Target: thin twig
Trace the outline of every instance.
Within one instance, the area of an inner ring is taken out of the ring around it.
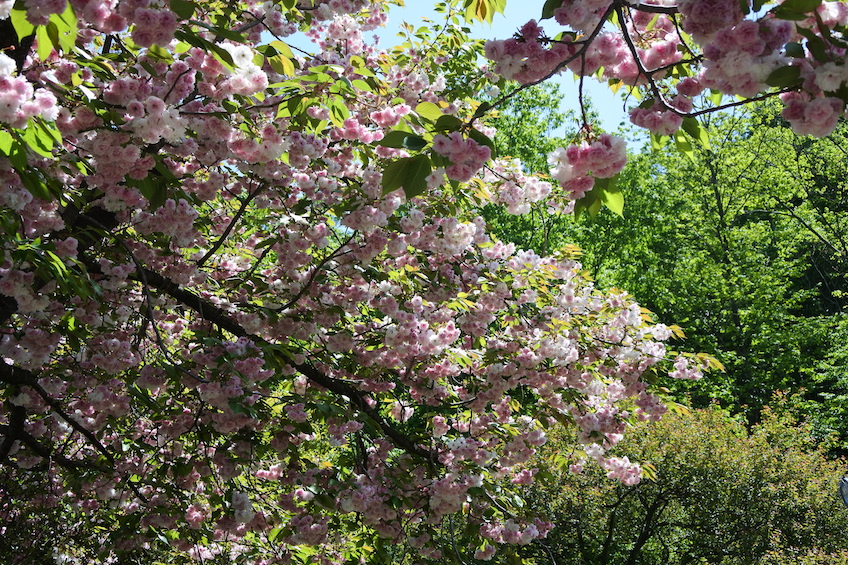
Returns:
[[[213,246],[207,252],[202,258],[197,261],[197,267],[201,267],[223,244],[226,240],[234,227],[244,214],[249,203],[263,190],[268,187],[264,182],[253,192],[248,194],[246,198],[242,201],[238,210],[222,234]]]
[[[144,291],[147,316],[150,320],[156,342],[159,349],[168,363],[179,371],[202,383],[208,382],[207,380],[194,374],[183,367],[174,360],[164,343],[156,321],[155,312],[150,291],[150,285],[148,284],[146,275],[149,271],[145,269],[132,250],[123,239],[112,233],[96,220],[87,216],[82,215],[95,226],[105,231],[109,235],[125,250],[132,260],[135,267]],[[99,271],[98,266],[94,263],[89,262],[88,267],[90,271]]]

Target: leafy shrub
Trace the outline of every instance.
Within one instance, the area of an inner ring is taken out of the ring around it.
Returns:
[[[542,449],[537,465],[554,467],[552,473],[540,472],[542,480],[530,495],[533,504],[546,510],[555,524],[544,547],[528,550],[542,563],[554,558],[558,564],[669,564],[702,563],[733,565],[763,563],[845,563],[846,553],[833,554],[845,548],[848,513],[839,499],[836,488],[842,469],[811,441],[809,426],[798,422],[788,411],[765,409],[761,423],[750,430],[723,411],[713,408],[673,415],[634,431],[621,445],[620,454],[646,463],[648,478],[632,488],[609,481],[601,469],[588,469],[579,475],[557,469],[544,460],[562,459],[561,451],[574,443],[569,430],[551,434],[551,441]]]

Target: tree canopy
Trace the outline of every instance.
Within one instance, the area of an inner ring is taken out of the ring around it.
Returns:
[[[527,548],[538,555],[538,562],[581,565],[620,563],[668,564],[703,563],[728,565],[760,563],[764,556],[780,563],[799,563],[803,554],[829,555],[831,564],[848,557],[843,534],[848,518],[832,488],[844,471],[839,463],[826,460],[822,449],[810,446],[810,430],[791,415],[790,399],[777,397],[775,410],[766,409],[761,423],[750,430],[715,407],[667,415],[660,421],[633,431],[620,445],[621,449],[653,465],[657,475],[632,487],[606,480],[603,473],[593,467],[578,476],[545,463],[556,458],[574,442],[565,429],[554,433],[539,453],[536,464],[554,471],[536,476],[540,479],[527,493],[530,504],[544,509],[555,524],[543,546]]]
[[[520,216],[539,206],[552,215],[624,209],[618,182],[627,161],[625,139],[593,128],[584,110],[573,138],[549,151],[547,175],[499,154],[494,128],[499,110],[533,85],[561,72],[575,72],[582,81],[596,76],[637,102],[630,119],[661,144],[670,138],[683,157],[711,143],[698,118],[754,99],[781,98],[783,117],[799,135],[828,135],[848,101],[843,33],[848,11],[842,3],[790,0],[778,4],[724,0],[654,2],[547,0],[537,8],[558,30],[549,36],[534,19],[509,40],[470,41],[465,20],[492,18],[504,0],[454,0],[438,4],[444,20],[408,33],[399,46],[381,49],[367,35],[386,21],[387,0],[219,0],[8,0],[1,2],[0,107],[0,218],[4,254],[0,268],[0,553],[13,561],[297,563],[402,562],[522,559],[515,548],[544,537],[551,527],[521,496],[535,476],[529,463],[551,428],[571,426],[575,435],[564,467],[598,466],[607,478],[635,486],[643,473],[638,462],[610,453],[630,427],[666,413],[662,385],[669,379],[695,379],[721,364],[707,354],[677,351],[665,343],[681,330],[659,322],[623,290],[598,288],[582,268],[575,247],[526,250],[493,236],[483,215],[490,205]],[[311,52],[296,46],[295,37],[313,41]]]

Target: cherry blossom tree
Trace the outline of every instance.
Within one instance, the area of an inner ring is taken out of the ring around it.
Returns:
[[[463,17],[490,19],[504,0],[470,0],[442,3],[445,20],[387,50],[367,37],[386,21],[387,1],[5,0],[0,9],[7,30],[0,59],[0,218],[4,254],[0,268],[0,553],[15,563],[40,561],[305,563],[461,561],[509,556],[510,548],[543,538],[550,526],[517,496],[537,472],[527,465],[551,425],[575,425],[577,442],[563,460],[575,472],[592,463],[627,485],[640,481],[640,464],[608,454],[630,426],[667,411],[655,385],[663,378],[695,378],[718,363],[703,355],[674,352],[664,344],[679,328],[658,323],[623,291],[597,289],[582,271],[572,248],[545,258],[500,242],[488,233],[478,207],[495,202],[516,215],[542,204],[555,213],[622,207],[614,180],[627,161],[624,140],[584,127],[575,143],[550,154],[550,177],[528,174],[517,161],[499,159],[487,118],[516,90],[565,70],[601,78],[643,100],[631,118],[658,135],[674,135],[680,149],[707,140],[695,117],[721,107],[721,96],[782,96],[786,117],[799,134],[826,135],[844,109],[844,5],[798,0],[768,6],[730,0],[545,2],[541,13],[566,29],[552,38],[531,21],[514,38],[485,44],[490,67],[477,64],[482,48],[463,31]],[[312,51],[298,49],[294,36],[313,41]]]

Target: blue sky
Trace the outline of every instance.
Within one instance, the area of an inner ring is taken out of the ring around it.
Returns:
[[[504,14],[496,14],[491,25],[475,22],[471,24],[472,36],[485,39],[505,39],[513,35],[519,27],[531,19],[538,19],[541,15],[543,0],[508,0]],[[587,79],[584,84],[584,94],[589,96],[599,113],[603,128],[609,131],[615,131],[621,122],[630,122],[623,108],[624,104],[620,96],[613,94],[606,86],[593,79]],[[423,16],[435,21],[445,17],[432,9],[437,0],[406,0],[405,8],[392,7],[389,12],[389,21],[385,29],[378,34],[381,38],[381,44],[388,45],[393,42],[400,24],[404,21],[414,25],[419,23]],[[560,90],[563,94],[562,108],[578,110],[578,87],[570,73],[553,79],[561,85]],[[558,33],[557,24],[550,19],[542,23],[550,35]]]

